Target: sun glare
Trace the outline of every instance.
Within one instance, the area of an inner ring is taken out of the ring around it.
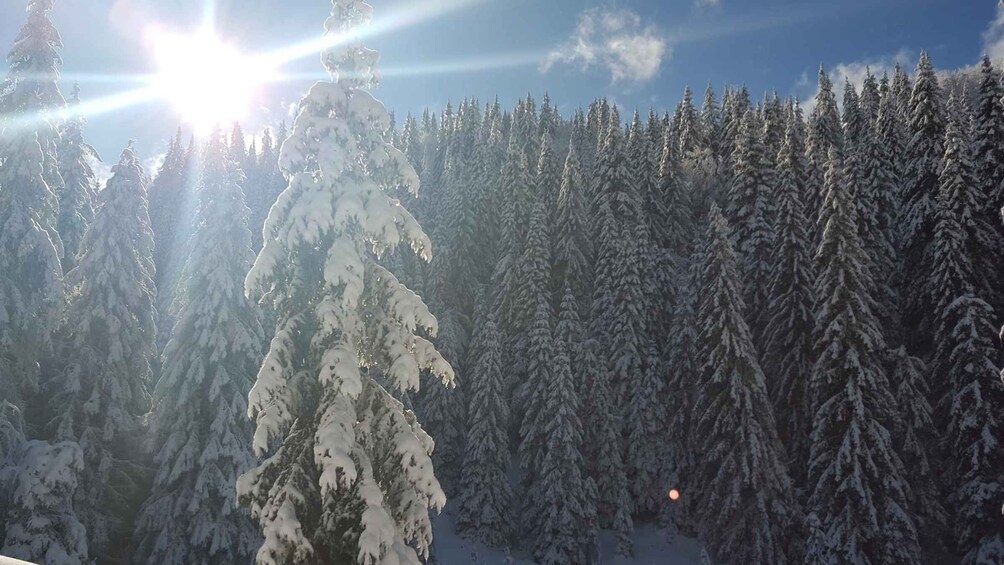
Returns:
[[[152,84],[158,96],[168,101],[186,122],[200,133],[206,133],[215,124],[236,121],[246,117],[257,92],[270,74],[270,69],[262,68],[261,60],[246,56],[236,48],[226,43],[209,30],[203,30],[187,35],[156,30],[151,32],[154,57],[159,68]]]

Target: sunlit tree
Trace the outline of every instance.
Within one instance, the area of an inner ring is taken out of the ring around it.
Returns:
[[[264,246],[246,280],[247,293],[272,301],[280,321],[249,399],[250,413],[258,422],[252,447],[265,460],[238,480],[239,501],[250,508],[265,538],[255,558],[259,564],[356,563],[419,563],[427,557],[432,538],[429,510],[440,509],[446,500],[431,466],[432,440],[392,392],[418,389],[420,370],[427,369],[451,384],[453,371],[429,342],[414,333],[421,326],[434,334],[437,322],[420,299],[378,263],[377,255],[403,243],[430,259],[430,241],[413,217],[387,194],[401,185],[417,191],[418,177],[403,153],[389,145],[383,135],[390,125],[387,111],[367,90],[377,82],[377,53],[364,47],[356,33],[371,20],[372,7],[358,0],[334,0],[325,32],[345,39],[325,49],[321,58],[332,80],[315,83],[303,100],[290,137],[283,145],[279,162],[291,180],[266,220]]]
[[[178,565],[203,561],[217,563],[249,563],[259,542],[248,514],[237,509],[234,488],[238,476],[254,464],[247,440],[254,429],[247,417],[247,395],[260,362],[264,338],[258,311],[244,295],[240,282],[253,262],[248,217],[241,186],[243,176],[227,151],[221,132],[213,132],[205,149],[196,223],[179,289],[178,321],[163,356],[161,375],[154,392],[150,434],[155,472],[153,486],[137,521],[133,563]]]

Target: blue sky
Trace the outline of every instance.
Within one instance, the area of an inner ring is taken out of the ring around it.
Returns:
[[[671,109],[688,83],[701,95],[708,81],[716,85],[745,83],[755,95],[769,89],[806,98],[814,94],[815,68],[822,62],[836,72],[838,81],[859,79],[866,64],[884,70],[898,60],[912,70],[919,49],[929,49],[938,68],[952,69],[974,64],[985,50],[1004,57],[1004,24],[996,0],[623,0],[612,2],[580,0],[373,0],[376,18],[398,23],[368,39],[369,46],[380,51],[384,80],[376,95],[401,116],[428,106],[439,111],[447,100],[476,95],[483,101],[497,95],[506,106],[529,91],[539,98],[546,90],[566,113],[598,96],[606,96],[627,107]],[[211,5],[219,34],[253,55],[319,37],[330,4],[325,0],[57,0],[53,19],[63,38],[64,77],[79,80],[85,101],[136,87],[128,78],[156,71],[143,31],[152,25],[182,31],[198,27]],[[109,162],[131,137],[136,139],[140,152],[151,157],[162,151],[181,119],[164,100],[155,100],[91,116],[85,133]],[[313,81],[324,77],[316,54],[285,64],[290,80],[269,86],[259,94],[246,128],[250,133],[288,116],[288,108]],[[22,0],[5,0],[0,7],[0,47],[9,45],[23,21]]]

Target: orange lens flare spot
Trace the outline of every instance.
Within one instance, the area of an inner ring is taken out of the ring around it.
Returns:
[[[669,499],[673,501],[675,501],[679,500],[680,496],[680,492],[676,489],[671,489],[668,494]]]

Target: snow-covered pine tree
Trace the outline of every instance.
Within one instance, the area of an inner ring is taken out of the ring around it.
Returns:
[[[818,357],[811,376],[810,392],[813,421],[808,472],[809,509],[820,521],[816,534],[809,536],[805,556],[809,562],[888,563],[917,563],[920,559],[916,528],[909,510],[909,488],[902,462],[896,453],[888,426],[897,418],[896,403],[882,366],[884,344],[868,293],[869,281],[855,219],[851,190],[846,186],[843,163],[836,148],[831,150],[825,181],[825,204],[831,211],[816,258],[818,267],[816,328]]]
[[[268,215],[265,244],[246,280],[248,295],[265,295],[274,302],[280,322],[249,398],[250,413],[258,420],[253,445],[257,455],[269,457],[237,481],[239,502],[250,507],[266,538],[255,559],[259,565],[289,565],[319,562],[419,564],[428,554],[432,536],[429,509],[440,509],[446,501],[429,460],[434,442],[390,391],[416,390],[423,368],[452,383],[452,370],[431,344],[413,332],[420,326],[435,334],[436,321],[420,299],[377,262],[377,255],[402,243],[429,259],[431,242],[411,215],[386,193],[404,184],[415,192],[419,180],[403,153],[389,145],[382,135],[389,125],[388,113],[367,89],[377,82],[377,53],[364,47],[357,32],[371,20],[372,8],[359,0],[333,0],[332,14],[325,23],[326,33],[346,39],[323,50],[322,61],[333,80],[315,83],[301,103],[291,137],[283,145],[279,164],[290,176],[290,184]]]
[[[862,85],[860,99],[860,107],[869,127],[873,127],[877,119],[881,97],[879,83],[869,67],[866,66],[866,73]]]
[[[897,285],[899,266],[897,255],[899,240],[897,219],[900,212],[902,179],[901,160],[900,126],[892,97],[886,95],[880,102],[874,124],[863,131],[857,158],[861,169],[862,177],[857,187],[856,201],[859,220],[858,228],[874,288],[871,294],[876,303],[876,312],[887,342],[890,346],[901,343],[903,329],[899,321],[899,295]]]
[[[859,151],[862,145],[863,137],[870,125],[866,116],[862,110],[860,100],[855,87],[849,79],[845,79],[841,122],[844,135],[844,154],[845,160],[850,153]]]
[[[721,134],[721,109],[716,99],[716,95],[712,84],[709,83],[706,89],[701,110],[701,121],[707,144],[707,148],[710,150],[712,155],[717,155]]]
[[[776,159],[783,141],[785,130],[785,122],[784,107],[778,94],[775,90],[771,95],[765,95],[761,108],[762,116],[761,120],[762,130],[761,135],[763,144],[765,148],[765,157],[769,167],[769,174],[773,174],[777,166]]]
[[[909,122],[911,113],[910,108],[910,101],[913,87],[910,79],[907,73],[903,69],[898,61],[895,65],[891,89],[892,95],[895,101],[895,105],[900,115],[900,120],[903,124],[905,130],[909,130]]]
[[[1001,562],[1004,558],[1004,535],[1000,523],[1001,501],[1004,496],[1004,452],[1000,447],[1004,432],[1004,421],[998,408],[1004,403],[1004,384],[998,371],[1000,350],[992,337],[994,330],[990,305],[971,294],[963,294],[953,302],[943,316],[957,321],[939,347],[949,352],[947,372],[938,374],[951,383],[953,390],[947,438],[953,490],[949,498],[952,507],[955,541],[964,565],[976,565]]]
[[[64,102],[57,88],[60,38],[48,17],[53,0],[29,0],[27,9],[28,17],[7,57],[9,69],[5,82],[0,87],[0,125],[3,131],[0,159],[0,312],[0,368],[5,400],[22,409],[38,387],[38,361],[51,349],[51,338],[63,301],[62,271],[60,261],[62,247],[57,230],[57,192],[60,183],[54,184],[55,145],[58,135],[53,124]]]
[[[88,532],[91,555],[101,559],[120,558],[132,526],[131,517],[136,508],[140,474],[142,418],[149,408],[149,389],[152,380],[151,361],[155,354],[153,238],[148,219],[145,173],[130,144],[123,152],[104,190],[98,193],[98,209],[82,241],[78,266],[66,276],[70,298],[61,355],[66,364],[60,377],[54,380],[50,406],[52,432],[57,439],[77,441],[83,450],[84,469],[74,504]]]
[[[18,407],[3,398],[14,388],[7,382],[2,382],[4,392],[0,393],[0,541],[6,537],[7,517],[11,504],[10,499],[18,469],[18,465],[22,448],[25,442],[23,417]]]
[[[925,548],[943,548],[946,528],[946,513],[942,501],[944,497],[937,486],[932,465],[932,457],[938,454],[935,450],[939,437],[933,418],[933,411],[928,401],[927,368],[922,360],[908,354],[904,345],[889,352],[891,369],[890,380],[898,405],[899,416],[892,426],[892,430],[895,447],[908,471],[907,478],[911,486],[911,511],[916,520],[918,531],[923,531],[922,543]]]
[[[79,246],[87,227],[93,216],[93,205],[97,188],[97,182],[90,161],[100,159],[95,149],[84,141],[82,131],[85,119],[79,112],[79,87],[75,85],[68,105],[69,115],[63,125],[57,152],[59,172],[63,181],[62,190],[59,196],[59,212],[57,222],[57,227],[63,246],[62,266],[64,271],[69,271],[75,264]]]
[[[782,444],[777,435],[773,413],[767,393],[764,375],[759,365],[749,329],[743,317],[744,304],[739,286],[738,265],[728,225],[716,206],[709,215],[708,241],[704,249],[700,281],[702,293],[699,310],[701,367],[697,395],[695,435],[701,441],[697,449],[699,465],[702,537],[717,560],[738,563],[789,563],[799,547],[793,532],[799,523],[793,488],[785,466]]]
[[[479,308],[475,326],[475,332],[468,354],[469,377],[470,419],[461,474],[457,515],[457,528],[461,534],[489,545],[497,547],[505,546],[510,541],[514,526],[513,495],[508,476],[510,462],[509,439],[509,410],[502,364],[502,338],[493,314],[487,304]]]
[[[907,327],[918,327],[922,319],[935,309],[925,298],[922,285],[915,284],[928,278],[926,270],[930,257],[930,247],[934,234],[939,171],[944,154],[945,120],[940,87],[929,56],[923,51],[918,64],[908,110],[910,138],[906,150],[907,160],[901,217],[899,221],[902,227],[902,259],[905,266],[901,292],[904,300],[904,322]],[[932,337],[930,332],[911,332],[908,342],[911,351],[926,351]]]
[[[542,565],[575,565],[595,562],[598,552],[598,529],[595,504],[596,498],[595,484],[586,472],[581,450],[582,443],[579,395],[580,383],[576,382],[580,374],[578,347],[581,337],[581,328],[577,310],[579,306],[571,285],[565,285],[558,322],[554,331],[552,367],[549,379],[542,388],[544,395],[541,403],[543,431],[546,446],[531,494],[535,523],[539,524],[533,552],[536,561]]]
[[[693,94],[688,84],[685,88],[680,108],[680,113],[675,128],[679,133],[679,144],[681,152],[685,154],[698,148],[707,146],[707,138],[699,112],[693,102]]]
[[[149,211],[155,243],[154,258],[158,273],[155,281],[159,286],[165,282],[163,277],[176,252],[178,244],[176,240],[185,190],[186,175],[184,170],[185,152],[182,139],[182,133],[180,129],[171,140],[161,165],[149,189]]]
[[[728,197],[727,215],[732,228],[740,278],[744,282],[743,297],[748,309],[744,314],[748,317],[756,351],[763,351],[764,334],[768,321],[765,316],[769,315],[767,305],[773,247],[774,185],[773,172],[762,141],[762,127],[754,111],[750,111],[744,116],[737,138],[732,160],[734,171]]]
[[[252,385],[251,376],[260,364],[264,337],[257,309],[244,295],[240,282],[254,261],[248,225],[249,212],[242,191],[243,174],[229,155],[223,134],[218,129],[211,134],[204,151],[195,231],[188,246],[189,253],[179,288],[178,321],[163,356],[161,375],[155,390],[151,424],[153,462],[156,467],[152,489],[136,523],[133,562],[139,564],[250,563],[259,541],[249,515],[237,510],[234,488],[238,476],[254,464],[249,442],[254,429],[247,417],[247,394]]]
[[[557,290],[570,285],[578,306],[578,312],[585,314],[587,310],[591,276],[589,258],[591,256],[586,219],[587,204],[585,190],[586,186],[582,174],[576,139],[572,138],[562,175],[557,201],[552,258],[553,288],[557,296]]]
[[[632,551],[632,508],[623,449],[623,406],[611,361],[621,359],[624,367],[640,368],[640,350],[620,352],[612,342],[614,332],[631,327],[628,323],[641,321],[640,311],[617,311],[616,304],[622,309],[640,304],[635,301],[643,292],[640,273],[629,279],[630,284],[618,284],[619,276],[628,274],[618,264],[626,259],[622,226],[638,225],[638,219],[616,221],[612,208],[616,189],[629,190],[623,179],[628,178],[621,147],[621,132],[617,108],[607,108],[607,123],[603,124],[603,143],[596,158],[596,173],[593,177],[592,202],[589,208],[589,226],[594,230],[595,259],[588,331],[582,350],[582,363],[586,384],[583,391],[583,413],[594,415],[585,424],[585,449],[591,475],[597,487],[597,512],[601,523],[617,530],[618,554],[629,555]],[[617,290],[630,294],[633,298],[618,301],[614,300]],[[624,335],[622,343],[631,343]],[[633,313],[635,319],[625,321]]]
[[[974,113],[975,127],[975,135],[973,139],[973,160],[975,164],[975,181],[978,182],[984,204],[983,213],[988,224],[997,227],[1001,224],[1000,210],[1004,205],[1004,87],[1001,83],[1001,76],[998,70],[994,68],[988,57],[984,57],[981,67],[981,76],[977,106]],[[1004,311],[1004,297],[996,288],[997,292],[996,296],[981,297],[991,303],[998,315]],[[999,251],[1004,249],[1004,233],[999,229],[994,229],[991,234],[993,236],[992,247]],[[998,263],[990,267],[996,269],[999,281],[1004,274],[1004,265]]]
[[[771,378],[766,384],[777,419],[779,436],[786,449],[791,475],[802,484],[808,457],[808,440],[811,429],[811,416],[808,405],[807,376],[811,370],[813,359],[813,313],[815,280],[811,260],[809,223],[805,213],[803,155],[798,149],[796,116],[789,116],[784,139],[778,155],[778,169],[775,206],[777,211],[775,236],[771,255],[772,261],[768,298],[763,366],[771,370]]]
[[[87,531],[75,515],[72,502],[84,464],[81,448],[76,442],[66,441],[50,445],[44,441],[32,440],[19,449],[19,460],[13,471],[14,475],[9,499],[4,501],[7,524],[5,536],[0,542],[0,554],[18,559],[50,565],[85,565],[92,562],[88,559]]]
[[[841,118],[833,90],[833,85],[823,66],[820,65],[818,76],[818,91],[815,98],[815,104],[808,119],[806,143],[806,181],[807,211],[811,225],[811,234],[814,247],[820,242],[824,226],[817,217],[822,209],[824,197],[824,175],[827,165],[830,148],[843,149],[843,132],[841,128]]]
[[[543,409],[548,384],[551,378],[553,361],[552,326],[552,311],[550,246],[547,210],[541,194],[531,213],[529,230],[521,263],[521,270],[524,275],[519,302],[523,308],[531,308],[530,321],[519,337],[517,355],[524,360],[526,372],[515,393],[514,404],[520,407],[519,438],[518,452],[520,463],[524,471],[524,482],[530,485],[534,483],[547,447],[545,423],[542,419],[548,416]],[[530,520],[523,520],[524,524],[537,524],[532,518],[540,515],[528,508]]]
[[[989,304],[997,292],[992,278],[983,275],[998,265],[1000,249],[994,249],[999,227],[989,224],[986,214],[980,213],[987,208],[986,196],[977,182],[971,157],[971,145],[966,134],[966,127],[954,93],[949,98],[950,111],[945,133],[944,151],[937,180],[936,215],[930,261],[923,271],[926,275],[928,288],[925,300],[934,308],[924,316],[925,324],[924,329],[940,344],[954,329],[959,320],[945,318],[952,302],[965,294],[969,294]],[[937,408],[944,408],[950,394],[950,383],[935,378],[931,387]],[[937,374],[945,374],[949,369],[948,351],[944,351],[934,359]]]
[[[229,157],[246,176],[248,168],[248,164],[249,154],[246,139],[240,122],[234,122],[232,126],[229,142]]]
[[[272,188],[275,182],[277,157],[275,143],[270,128],[265,128],[262,135],[262,145],[258,162],[247,175],[244,185],[245,200],[250,212],[249,223],[252,239],[252,248],[256,253],[261,247],[263,242],[262,229],[270,207],[274,200]]]
[[[929,281],[933,311],[936,348],[934,370],[934,398],[944,401],[935,407],[947,411],[949,424],[946,444],[953,471],[949,484],[953,485],[951,497],[955,540],[966,564],[993,563],[1004,559],[1004,536],[999,525],[1000,500],[1004,494],[1004,460],[999,444],[1004,434],[1004,421],[993,408],[1004,402],[1004,385],[999,377],[1000,355],[993,336],[992,307],[975,293],[987,277],[975,267],[971,248],[975,225],[982,220],[974,201],[983,194],[962,172],[960,155],[965,153],[955,121],[950,119],[946,133],[945,156],[937,202],[937,220],[932,248],[933,263]]]

